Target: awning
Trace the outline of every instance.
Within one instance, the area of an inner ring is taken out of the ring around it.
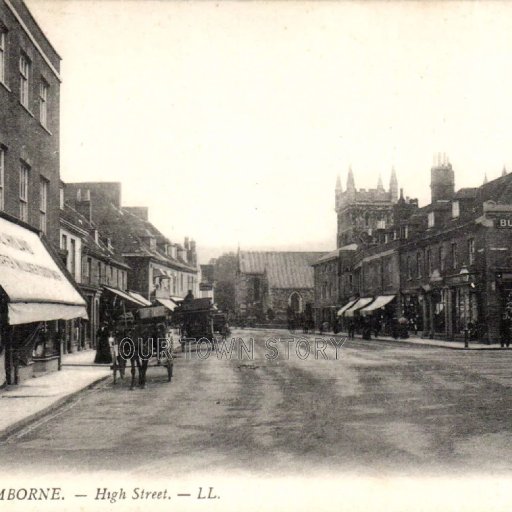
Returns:
[[[150,306],[152,305],[151,301],[150,301],[138,293],[131,291],[126,292],[132,297],[134,298],[146,306]]]
[[[33,322],[78,318],[88,318],[85,301],[57,263],[38,233],[5,218],[0,216],[0,284],[8,298],[8,321],[10,325],[15,325]]]
[[[168,277],[163,271],[157,268],[153,268],[153,278],[158,277]]]
[[[148,305],[125,292],[116,288],[113,288],[108,286],[104,286],[104,289],[116,295],[122,299],[127,301],[132,304],[139,306],[145,306]]]
[[[170,311],[174,311],[174,310],[177,306],[171,299],[167,299],[161,298],[163,299],[156,298],[157,302],[161,304],[165,307]]]
[[[363,308],[359,311],[363,314],[365,314],[379,309],[390,303],[395,297],[394,295],[390,295],[386,296],[378,296],[375,300],[374,302]]]
[[[337,312],[337,316],[342,316],[347,309],[348,309],[357,302],[358,298],[354,300],[350,301],[346,304]]]
[[[361,298],[356,301],[352,306],[345,311],[345,316],[350,317],[354,316],[355,311],[359,310],[367,305],[374,300],[370,297],[368,298]]]

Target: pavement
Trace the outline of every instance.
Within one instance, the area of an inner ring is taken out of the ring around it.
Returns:
[[[8,386],[0,391],[0,438],[4,438],[62,405],[78,393],[90,387],[111,375],[109,365],[94,365],[95,350],[87,350],[64,355],[62,359],[63,367],[61,371],[50,372],[39,377],[24,381],[18,385]]]
[[[493,343],[487,344],[480,342],[470,341],[466,348],[463,340],[454,340],[452,341],[424,338],[420,336],[410,335],[405,339],[400,338],[396,339],[389,336],[380,335],[376,337],[372,335],[371,341],[382,341],[400,344],[406,344],[430,347],[436,347],[455,350],[502,350],[500,343]],[[328,331],[325,332],[316,331],[308,333],[311,335],[317,335],[326,337],[335,336],[348,338],[348,333],[341,331],[336,334]],[[286,329],[273,329],[273,331],[291,334],[290,331]],[[297,330],[293,333],[296,337],[302,334],[302,330]],[[354,339],[363,339],[360,334],[356,334]],[[269,330],[266,328],[250,328],[256,330]]]

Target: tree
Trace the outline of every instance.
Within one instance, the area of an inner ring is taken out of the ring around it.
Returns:
[[[219,308],[220,309],[227,312],[233,312],[235,308],[235,281],[238,263],[238,259],[236,254],[231,252],[221,255],[215,262],[214,268],[215,294],[215,301]]]

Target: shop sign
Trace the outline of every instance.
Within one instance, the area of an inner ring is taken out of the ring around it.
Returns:
[[[503,229],[512,228],[512,217],[500,217],[495,219],[495,227],[498,228]]]

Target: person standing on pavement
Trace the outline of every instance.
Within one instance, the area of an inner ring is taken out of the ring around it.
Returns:
[[[500,324],[500,340],[501,348],[510,347],[511,325],[511,321],[506,312],[502,317]]]
[[[112,358],[111,351],[109,343],[110,331],[107,322],[104,321],[97,331],[97,349],[94,363],[104,364],[108,364],[112,363]]]

